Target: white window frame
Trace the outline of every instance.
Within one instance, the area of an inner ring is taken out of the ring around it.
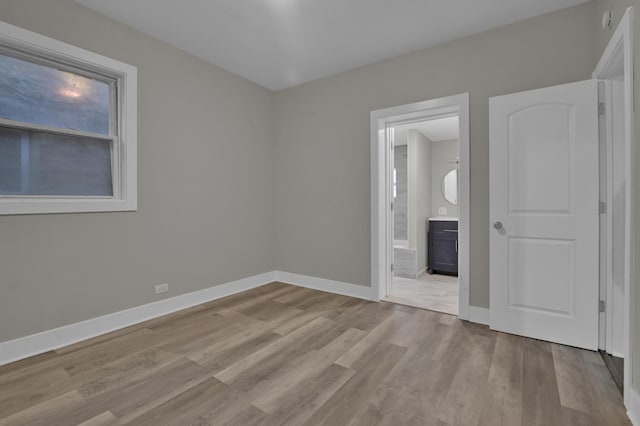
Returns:
[[[116,133],[113,138],[106,138],[113,140],[112,161],[113,197],[65,196],[0,196],[0,215],[100,212],[137,211],[137,68],[132,66],[27,30],[0,21],[0,46],[45,58],[90,73],[95,73],[116,79],[116,100],[113,104],[117,113],[110,118],[116,121]],[[30,125],[26,128],[37,130],[44,126]]]

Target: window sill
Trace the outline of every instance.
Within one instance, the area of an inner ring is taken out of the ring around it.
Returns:
[[[133,211],[137,211],[137,202],[133,200],[93,199],[67,199],[63,198],[49,199],[9,198],[0,199],[0,215],[50,214],[63,213],[83,213],[112,212]]]

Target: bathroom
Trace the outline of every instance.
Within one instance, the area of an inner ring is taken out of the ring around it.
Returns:
[[[388,300],[417,307],[458,315],[458,160],[459,156],[458,135],[458,116],[452,116],[427,121],[399,125],[392,128],[394,144],[393,167],[393,203],[394,207],[393,226],[394,241],[393,256],[393,282]]]

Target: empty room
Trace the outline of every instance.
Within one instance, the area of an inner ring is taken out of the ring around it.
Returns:
[[[0,425],[440,425],[640,425],[640,294],[635,266],[640,258],[638,136],[640,88],[634,79],[640,56],[640,19],[634,15],[637,0],[372,0],[0,0]]]

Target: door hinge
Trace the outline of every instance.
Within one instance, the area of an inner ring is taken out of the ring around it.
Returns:
[[[601,300],[599,302],[599,312],[605,312],[606,308],[606,304],[605,301]]]
[[[599,202],[599,214],[606,214],[606,202]]]
[[[598,114],[600,115],[604,115],[606,111],[605,103],[602,102],[598,104]]]
[[[394,209],[394,204],[392,201],[390,207],[391,211],[395,210]]]
[[[394,142],[392,140],[390,143],[390,150],[393,151],[395,146]]]
[[[394,271],[394,265],[393,263],[390,265],[391,269],[392,274]]]

